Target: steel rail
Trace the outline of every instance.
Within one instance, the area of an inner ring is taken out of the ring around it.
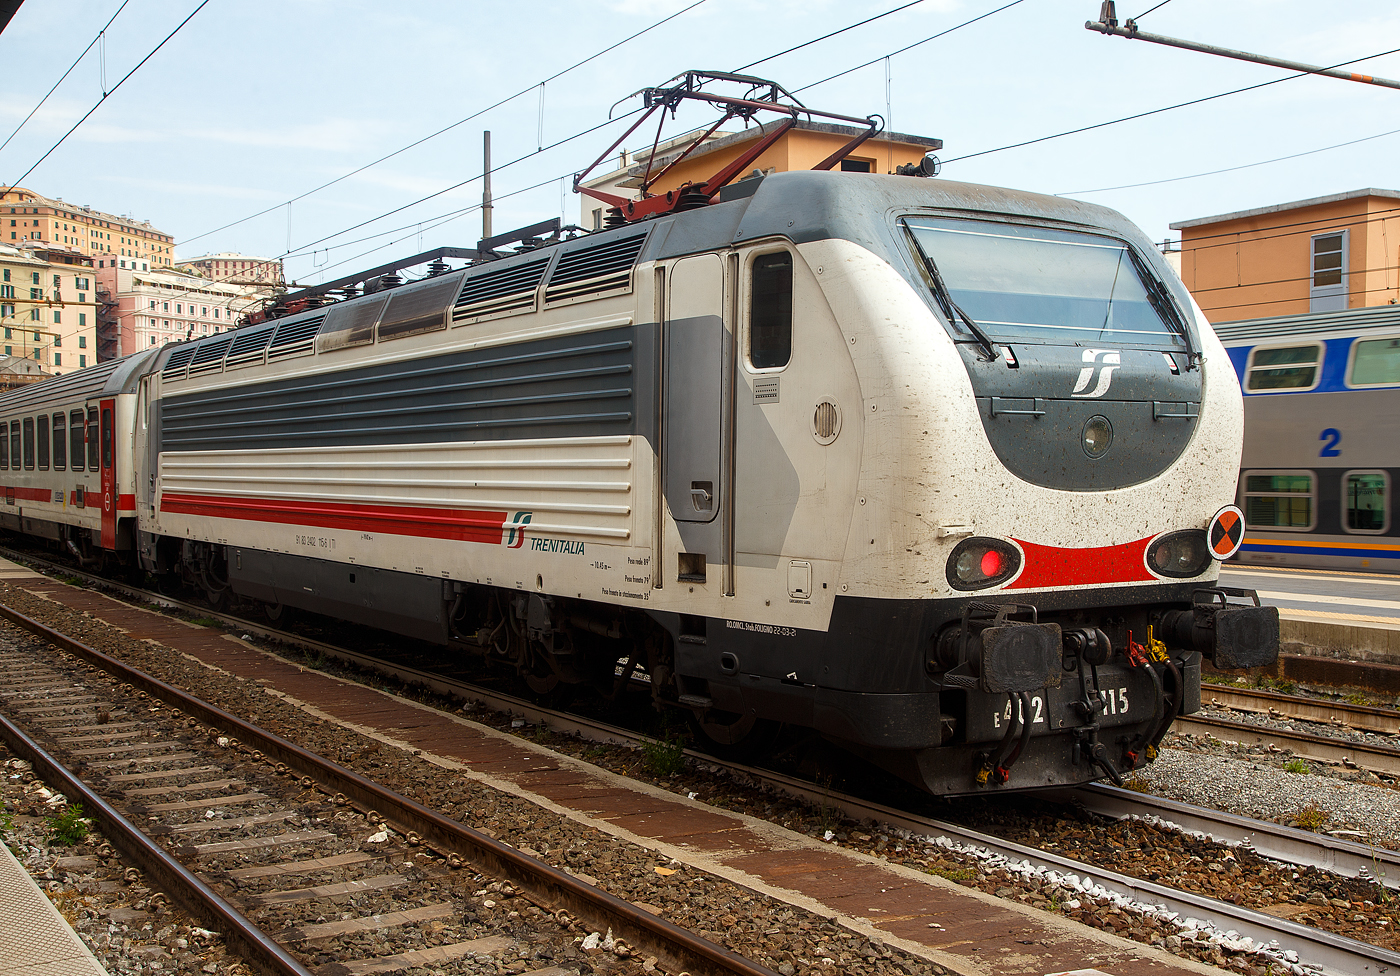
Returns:
[[[59,790],[70,803],[81,803],[84,816],[96,821],[104,836],[158,886],[205,926],[221,934],[228,945],[252,967],[270,976],[313,976],[268,935],[160,847],[1,713],[0,733],[13,751],[32,764],[37,775]]]
[[[1245,846],[1263,856],[1290,864],[1308,865],[1349,877],[1367,878],[1385,886],[1400,888],[1400,852],[1329,835],[1316,833],[1151,795],[1146,795],[1104,784],[1091,784],[1056,794],[1092,813],[1117,819],[1129,817],[1156,818],[1186,831],[1199,832],[1220,843]]]
[[[1336,765],[1350,766],[1390,776],[1400,775],[1400,749],[1326,737],[1304,732],[1280,730],[1246,723],[1195,715],[1176,717],[1172,728],[1176,733],[1207,734],[1224,740],[1291,750],[1296,755]]]
[[[1390,735],[1400,735],[1400,710],[1284,694],[1261,689],[1245,689],[1216,685],[1202,685],[1202,699],[1217,707],[1259,713],[1323,725],[1347,728]]]
[[[425,843],[441,851],[458,853],[482,873],[511,881],[544,906],[566,910],[601,930],[609,927],[618,936],[657,955],[664,968],[709,976],[779,976],[773,971],[708,940],[465,825],[160,680],[61,633],[6,606],[0,605],[0,615],[27,631],[50,642],[154,698],[239,738],[242,743],[320,783],[329,792],[342,794],[366,810],[375,810],[402,833],[416,832]]]

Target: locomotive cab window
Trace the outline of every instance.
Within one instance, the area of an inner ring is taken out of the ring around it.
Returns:
[[[24,418],[22,422],[23,462],[25,470],[35,470],[35,426],[33,418]]]
[[[1400,337],[1356,341],[1352,347],[1352,359],[1348,376],[1348,385],[1353,387],[1389,385],[1400,385]]]
[[[790,361],[792,349],[793,257],[788,251],[760,254],[754,258],[751,268],[749,321],[749,362],[754,369],[778,369],[786,366]]]
[[[49,417],[41,414],[37,419],[37,457],[39,470],[49,470],[50,438]]]
[[[82,410],[75,410],[70,412],[70,447],[71,467],[73,471],[82,471],[84,467],[84,414]]]
[[[1361,533],[1382,534],[1388,529],[1388,476],[1384,471],[1346,471],[1342,485],[1343,527],[1349,533]]]
[[[1313,389],[1317,384],[1323,352],[1321,344],[1311,343],[1304,345],[1268,348],[1256,348],[1251,351],[1246,370],[1246,388],[1253,392],[1282,391],[1303,391]]]
[[[61,412],[55,412],[52,418],[52,461],[53,469],[57,471],[66,470],[66,430],[65,415]]]
[[[1270,472],[1246,471],[1243,477],[1243,496],[1246,525],[1251,528],[1261,528],[1304,531],[1312,528],[1315,503],[1315,476],[1309,471]]]
[[[977,330],[967,325],[964,314],[991,340],[1091,345],[1124,344],[1166,351],[1190,352],[1188,319],[1147,264],[1126,242],[1105,236],[1023,224],[931,217],[910,217],[902,222],[920,272],[958,340],[972,339]]]

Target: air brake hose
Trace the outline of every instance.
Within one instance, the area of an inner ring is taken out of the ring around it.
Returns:
[[[1009,777],[1009,770],[1021,753],[1029,737],[1031,725],[1028,719],[1030,714],[1030,705],[1028,693],[1021,692],[1015,700],[1018,708],[1013,709],[1012,719],[998,749],[994,765],[993,777],[997,783],[1006,783]]]

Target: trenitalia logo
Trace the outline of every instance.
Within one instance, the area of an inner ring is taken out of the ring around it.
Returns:
[[[532,512],[516,512],[511,522],[502,526],[507,534],[503,542],[508,548],[516,549],[521,548],[525,539],[525,527],[531,520]]]
[[[1121,365],[1121,352],[1116,350],[1085,349],[1081,358],[1087,364],[1081,370],[1071,397],[1080,398],[1100,398],[1106,394],[1110,386],[1112,374]],[[1089,391],[1096,369],[1099,373],[1097,384]]]

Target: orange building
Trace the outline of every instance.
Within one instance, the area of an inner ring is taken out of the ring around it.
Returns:
[[[97,211],[87,206],[75,206],[60,199],[47,198],[21,187],[0,186],[0,242],[21,246],[32,243],[93,258],[97,268],[114,267],[136,271],[170,268],[174,258],[172,237],[155,229],[147,222]]]
[[[1170,224],[1181,234],[1181,277],[1211,323],[1400,303],[1400,191],[1371,188]]]
[[[755,168],[766,173],[811,169],[866,130],[842,125],[799,121],[735,179],[741,179]],[[764,134],[757,126],[737,133],[718,133],[689,154],[649,190],[652,195],[659,195],[689,182],[704,182],[743,153]],[[926,154],[943,147],[941,139],[898,133],[880,133],[864,142],[832,169],[850,172],[892,173],[897,166],[918,163]],[[666,168],[700,135],[700,130],[668,140],[657,147],[655,162],[649,164],[651,145],[642,152],[621,152],[616,170],[584,181],[583,186],[634,198],[649,167],[652,175]],[[581,198],[583,227],[597,230],[604,225],[607,205],[586,195]]]

